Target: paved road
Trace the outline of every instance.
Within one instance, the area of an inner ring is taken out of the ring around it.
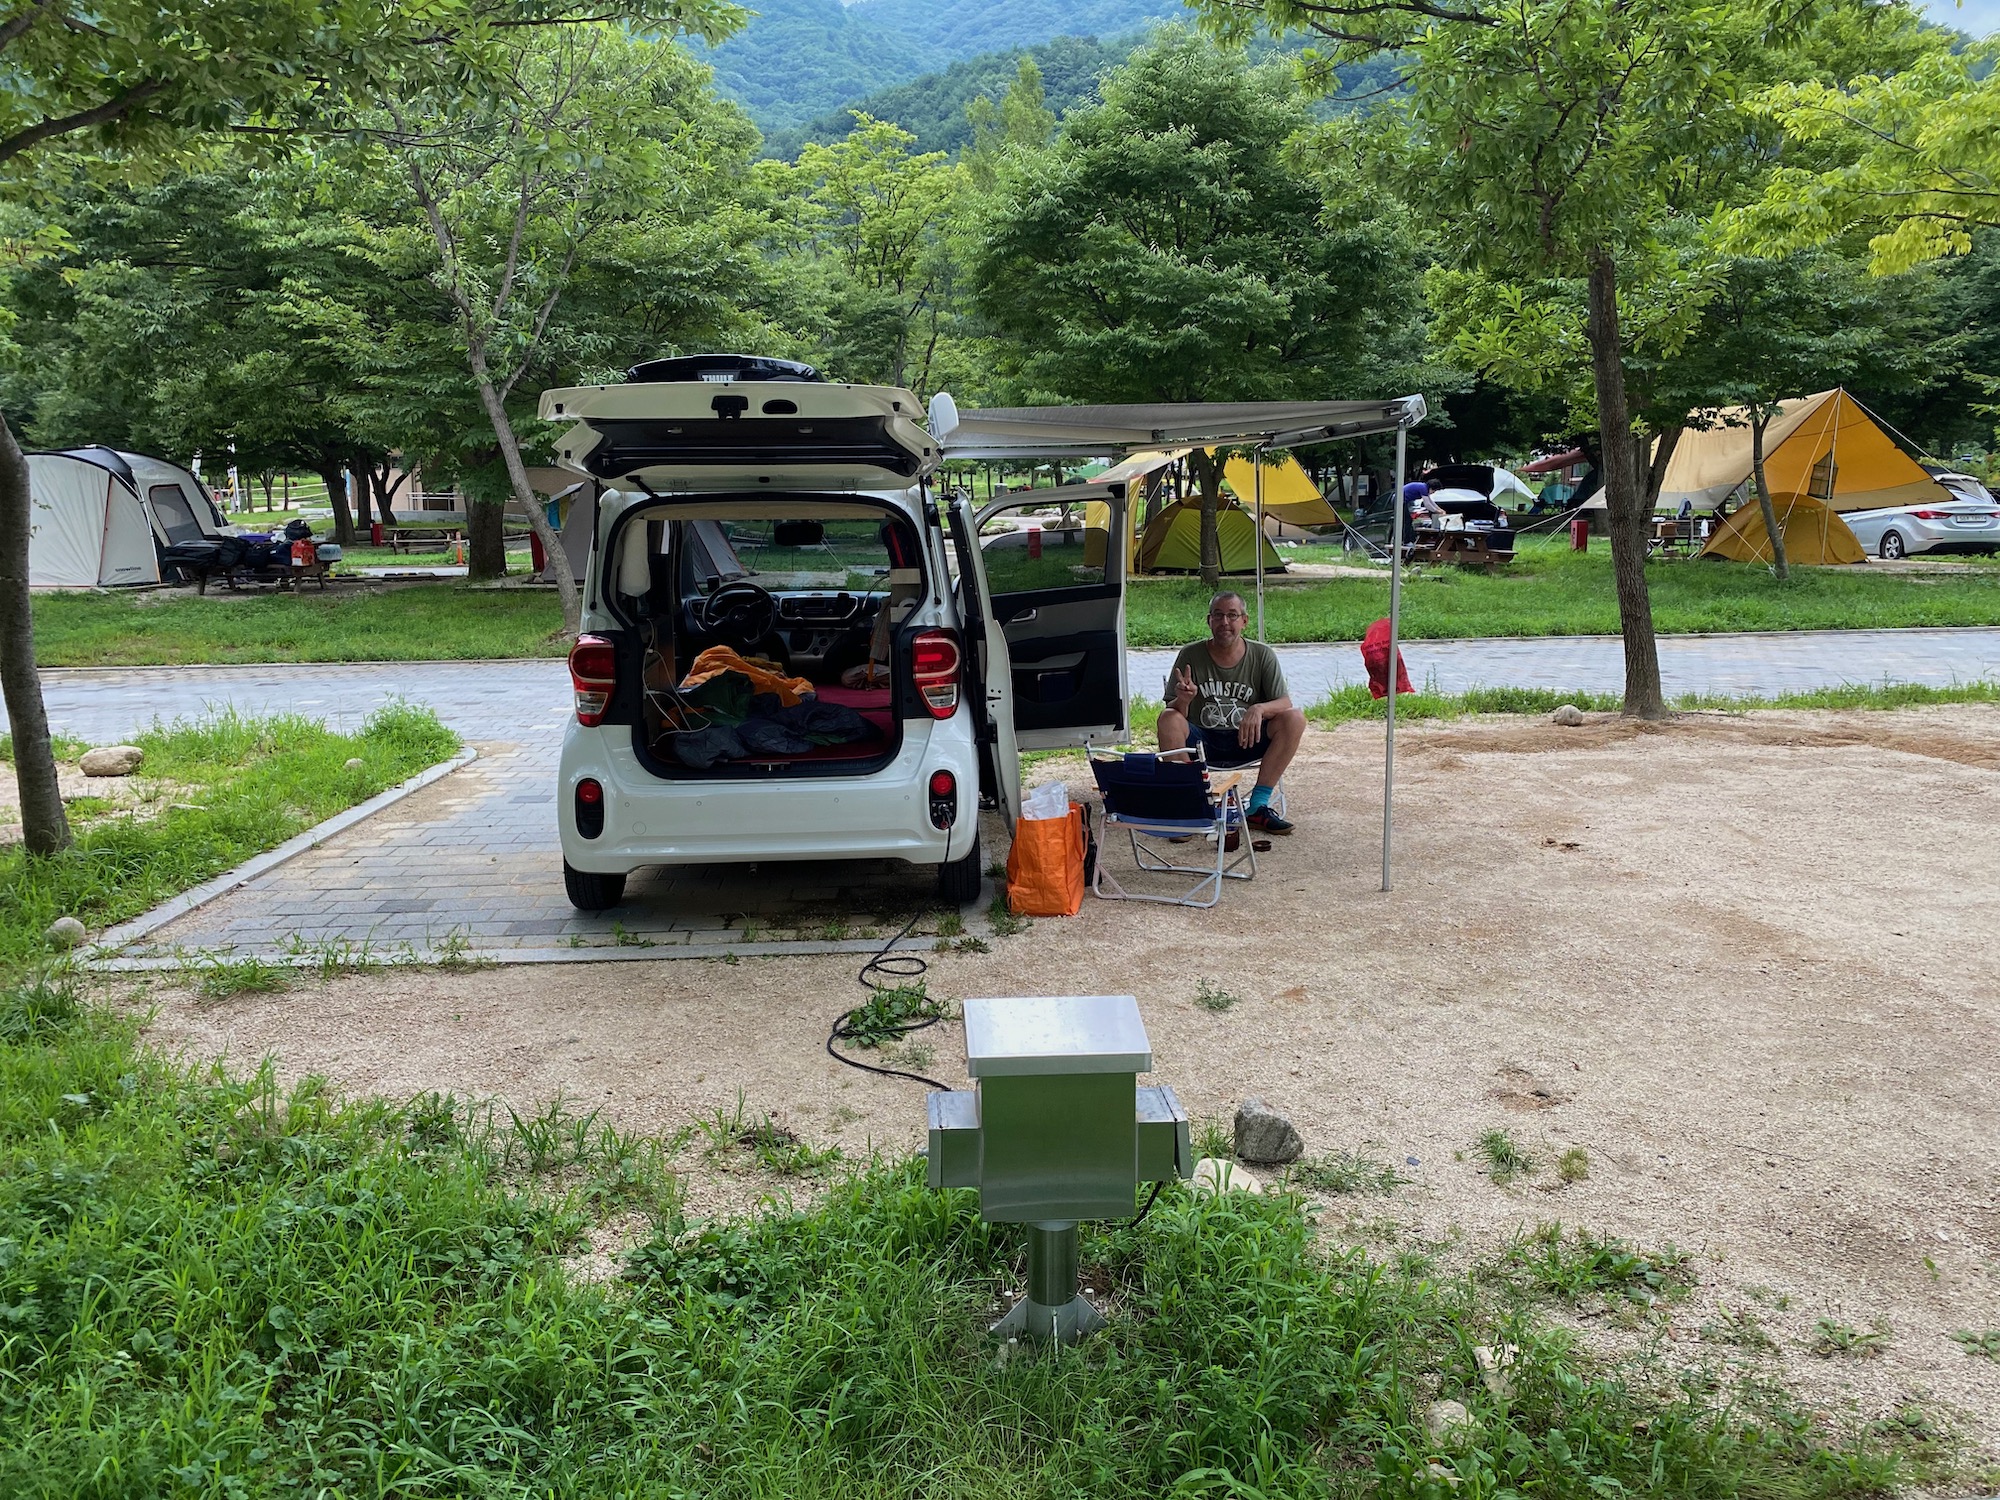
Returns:
[[[552,805],[552,766],[570,707],[567,674],[561,661],[119,669],[46,673],[45,695],[54,728],[96,742],[114,741],[153,721],[226,706],[253,713],[296,711],[347,729],[396,696],[431,706],[481,752],[478,760],[453,776],[170,925],[148,940],[156,948],[275,953],[294,942],[426,953],[468,943],[479,951],[637,956],[633,948],[753,951],[758,941],[803,939],[828,944],[891,928],[930,899],[931,873],[893,864],[829,863],[784,868],[781,878],[749,868],[650,873],[635,879],[622,906],[596,918],[575,913],[564,898]],[[2000,629],[1671,637],[1660,642],[1668,693],[1759,694],[1846,683],[2000,681]],[[1505,684],[1615,694],[1622,685],[1622,654],[1616,637],[1412,642],[1404,653],[1413,678],[1448,692]],[[1349,645],[1281,647],[1294,697],[1310,703],[1340,685],[1365,680],[1357,648]],[[1157,691],[1172,653],[1132,652],[1130,676],[1137,692]]]
[[[568,680],[561,661],[526,661],[66,670],[45,673],[45,697],[56,729],[99,742],[120,737],[149,722],[227,705],[249,712],[296,711],[349,727],[397,695],[430,705],[471,741],[558,732],[569,709]],[[1839,684],[1901,682],[1941,685],[2000,678],[2000,627],[1955,629],[1745,634],[1663,637],[1659,644],[1666,692],[1762,696]],[[1409,642],[1403,652],[1413,680],[1453,694],[1475,687],[1530,686],[1604,694],[1622,691],[1623,650],[1617,637],[1553,637]],[[1335,688],[1365,680],[1358,649],[1352,643],[1280,647],[1295,699],[1313,702]],[[1173,654],[1165,651],[1133,651],[1129,675],[1135,691],[1157,693]]]

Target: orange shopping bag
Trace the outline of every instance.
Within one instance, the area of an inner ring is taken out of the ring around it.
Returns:
[[[1085,884],[1085,844],[1084,811],[1081,805],[1071,800],[1067,817],[1018,820],[1007,864],[1007,897],[1010,911],[1022,916],[1070,916],[1079,912]]]

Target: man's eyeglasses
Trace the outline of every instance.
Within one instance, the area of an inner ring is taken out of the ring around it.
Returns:
[[[1207,617],[1212,620],[1228,620],[1233,619],[1240,620],[1248,618],[1243,611],[1211,611]]]

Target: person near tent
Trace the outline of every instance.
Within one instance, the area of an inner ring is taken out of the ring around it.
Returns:
[[[1270,645],[1246,639],[1247,606],[1240,593],[1220,592],[1211,599],[1207,619],[1211,637],[1180,650],[1164,687],[1157,739],[1163,753],[1198,744],[1211,767],[1258,766],[1257,783],[1247,803],[1246,821],[1254,830],[1277,835],[1291,834],[1295,825],[1269,805],[1276,787],[1304,738],[1305,714],[1292,704],[1280,662]]]

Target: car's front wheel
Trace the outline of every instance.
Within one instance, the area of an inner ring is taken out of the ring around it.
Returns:
[[[1889,530],[1883,535],[1879,547],[1879,556],[1885,560],[1897,560],[1907,556],[1906,542],[1897,531]]]
[[[949,906],[962,907],[972,903],[978,896],[982,880],[981,851],[979,840],[975,837],[970,851],[960,859],[938,866],[938,891],[941,900]]]
[[[572,905],[582,911],[596,913],[616,905],[622,898],[626,881],[625,873],[601,874],[576,870],[565,861],[563,866],[564,882],[567,896]]]

